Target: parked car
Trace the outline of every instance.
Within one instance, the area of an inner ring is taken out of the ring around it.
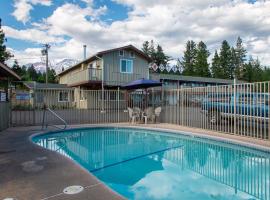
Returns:
[[[209,122],[212,124],[216,124],[220,122],[220,120],[236,117],[237,120],[253,120],[255,119],[261,122],[265,122],[269,121],[269,105],[270,97],[269,93],[236,93],[236,95],[230,94],[210,94],[204,99],[202,103],[201,110],[208,118]]]

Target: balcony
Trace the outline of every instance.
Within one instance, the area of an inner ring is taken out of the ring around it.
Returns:
[[[79,85],[87,83],[96,82],[101,82],[102,78],[102,70],[100,69],[93,68],[90,68],[83,70],[70,74],[69,78],[68,79],[68,85],[75,86],[75,85]]]

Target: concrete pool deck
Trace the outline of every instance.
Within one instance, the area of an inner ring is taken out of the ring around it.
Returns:
[[[48,199],[52,200],[71,199],[75,199],[107,200],[105,199],[119,200],[123,198],[104,185],[91,174],[69,159],[57,153],[37,146],[30,141],[28,137],[33,134],[41,132],[40,127],[13,127],[1,132],[0,133],[0,200],[7,198],[13,198],[17,200],[24,200]],[[225,140],[239,141],[248,145],[262,147],[265,149],[270,149],[270,140],[266,141],[232,135],[205,130],[183,127],[177,125],[165,124],[150,124],[146,125],[142,124],[131,125],[126,123],[120,124],[107,124],[104,126],[127,126],[149,128],[162,129],[195,133],[199,135],[218,138]],[[83,193],[71,195],[67,195],[63,193],[64,188],[72,185],[80,185],[84,187]],[[89,127],[97,125],[73,125],[69,128]],[[103,126],[101,124],[96,126]]]

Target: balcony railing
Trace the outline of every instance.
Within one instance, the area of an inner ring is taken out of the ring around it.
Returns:
[[[88,69],[82,70],[74,73],[70,75],[69,79],[68,80],[68,84],[70,85],[78,83],[86,82],[91,81],[101,81],[102,79],[102,71],[101,69],[89,68]]]

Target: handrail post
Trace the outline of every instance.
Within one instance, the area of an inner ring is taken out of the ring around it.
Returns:
[[[43,114],[42,127],[42,131],[44,128],[45,119],[46,113],[46,107],[47,107],[45,103],[43,106]]]
[[[64,128],[62,129],[66,129],[67,125],[66,121],[63,119],[56,113],[46,106],[46,104],[44,104],[43,108],[44,110],[43,115],[42,130],[44,127],[45,121],[46,111],[48,110],[50,112],[64,123]],[[55,125],[50,125],[55,127],[60,129],[61,129],[61,128]],[[48,126],[48,124],[46,124],[46,129]]]
[[[120,122],[120,115],[119,117],[120,109],[120,101],[119,103],[120,99],[120,88],[118,87],[117,93],[118,91],[117,100],[117,113],[118,111],[117,116],[117,120],[119,124]]]

